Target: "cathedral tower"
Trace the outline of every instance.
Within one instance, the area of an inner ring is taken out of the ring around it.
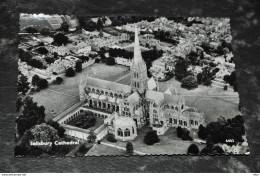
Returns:
[[[148,79],[147,74],[147,69],[146,64],[143,59],[141,53],[137,29],[137,27],[135,27],[135,37],[134,52],[134,56],[131,67],[131,86],[134,92],[136,90],[141,94],[143,94],[144,93],[146,88],[147,88],[147,83]]]

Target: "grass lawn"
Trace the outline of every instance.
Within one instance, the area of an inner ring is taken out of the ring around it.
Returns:
[[[143,141],[145,135],[147,131],[151,130],[151,128],[146,126],[139,129],[138,130],[138,135],[134,141],[132,141],[133,145],[135,151],[137,151],[149,154],[156,155],[165,154],[169,155],[180,154],[187,154],[187,150],[190,145],[194,143],[195,142],[189,141],[184,141],[176,137],[176,128],[170,128],[164,135],[160,136],[159,135],[160,143],[152,145],[146,145]],[[102,142],[110,143],[121,147],[125,147],[127,142],[119,141],[118,141],[114,143],[108,142],[106,138],[102,140],[104,141]],[[199,147],[200,151],[205,145],[195,143]]]
[[[122,155],[126,155],[126,151],[124,150],[123,150],[116,148],[101,144],[97,144],[95,145],[87,152],[85,156],[113,156]]]
[[[88,130],[95,130],[99,127],[104,123],[104,120],[98,117],[94,117],[96,118],[96,124],[93,126],[86,129]],[[76,118],[68,122],[68,126],[69,125],[77,127],[75,124],[76,123],[78,119]]]
[[[238,106],[239,98],[233,97],[204,97],[188,96],[190,97],[185,97],[186,106],[195,107],[200,111],[205,113],[206,117],[206,123],[213,122],[211,121],[216,121],[218,117],[222,116],[226,118],[226,119],[235,117],[236,115],[241,114],[238,109]]]
[[[79,101],[79,98],[75,96],[70,96],[62,94],[56,92],[50,91],[47,89],[43,90],[41,90],[41,91],[32,95],[34,101],[38,103],[38,105],[43,105],[45,108],[45,120],[47,120],[47,121],[52,119],[61,113],[68,108],[72,106]]]
[[[94,64],[90,66],[83,69],[82,72],[78,73],[73,77],[64,77],[63,81],[61,85],[50,85],[48,89],[42,90],[32,95],[34,101],[38,102],[39,105],[43,105],[45,108],[45,112],[46,116],[45,119],[48,120],[52,119],[79,101],[79,83],[81,77],[86,77],[87,75],[111,81],[114,81],[124,75],[129,73],[129,68],[124,66],[119,65],[109,66],[102,63],[97,63],[99,64]]]

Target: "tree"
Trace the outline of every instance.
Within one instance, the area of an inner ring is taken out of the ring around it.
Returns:
[[[196,88],[198,87],[198,84],[196,78],[193,76],[190,75],[182,79],[181,83],[181,87],[189,89]]]
[[[192,138],[190,136],[190,131],[189,131],[185,128],[183,128],[182,131],[182,137],[181,135],[182,140],[192,140]]]
[[[58,133],[56,129],[55,129],[49,125],[45,124],[47,123],[41,123],[43,124],[36,125],[30,130],[33,136],[33,139],[30,141],[41,141],[50,142],[54,143],[54,141],[58,141],[59,139]],[[52,150],[53,149],[52,146],[48,145],[37,145],[36,147],[48,152]]]
[[[200,154],[199,153],[199,149],[197,145],[195,144],[191,144],[188,149],[188,150],[187,154],[196,155]]]
[[[189,65],[189,62],[187,60],[180,58],[182,59],[177,60],[175,67],[175,73],[176,79],[180,81],[188,75],[187,69]]]
[[[23,101],[23,111],[22,113],[16,120],[17,129],[18,135],[22,136],[26,130],[28,130],[33,126],[40,123],[45,122],[44,118],[45,116],[45,112],[44,114],[45,109],[44,106],[37,106],[37,103],[33,101],[32,97],[25,97]]]
[[[231,82],[230,81],[230,75],[224,75],[223,80],[227,83]]]
[[[75,76],[75,72],[72,67],[68,68],[66,71],[66,75],[67,77],[71,77]]]
[[[42,35],[46,36],[50,35],[50,28],[46,27],[45,27],[41,29],[40,32]]]
[[[33,67],[40,69],[43,67],[43,63],[39,60],[36,59],[32,59],[29,65],[31,65]]]
[[[89,135],[87,138],[89,143],[94,143],[96,139],[96,136],[93,130],[90,130]]]
[[[228,86],[225,84],[223,88],[225,92],[226,91],[228,90]]]
[[[56,77],[56,80],[57,84],[61,84],[63,81],[64,80],[60,77]]]
[[[199,126],[198,137],[204,140],[206,139],[207,135],[206,128],[202,125]]]
[[[21,74],[18,78],[18,82],[17,91],[22,93],[24,96],[29,89],[30,89],[29,84],[30,83],[26,80],[28,80],[26,76],[22,75]]]
[[[199,84],[203,83],[201,82],[202,78],[202,73],[198,73],[197,76],[197,83]]]
[[[213,147],[213,149],[212,153],[221,154],[226,153],[224,151],[221,147],[216,145],[216,146]]]
[[[48,50],[44,47],[39,47],[37,50],[39,54],[45,55],[48,54]]]
[[[88,21],[84,22],[83,27],[85,30],[90,31],[94,31],[96,28],[96,23],[90,19]]]
[[[112,142],[116,142],[117,141],[114,136],[113,134],[108,134],[107,141]]]
[[[79,152],[81,153],[85,153],[87,148],[86,148],[85,144],[81,144],[79,148]]]
[[[181,127],[179,125],[176,130],[177,130],[177,135],[180,139],[182,137],[183,131]]]
[[[102,18],[98,18],[97,25],[96,24],[96,29],[99,31],[103,29],[103,23],[101,19]]]
[[[160,140],[158,136],[156,131],[154,130],[150,131],[148,131],[144,137],[144,140],[145,144],[150,145],[152,145],[159,142]]]
[[[75,68],[76,72],[81,72],[82,70],[82,61],[81,60],[77,60],[76,63]]]
[[[133,150],[133,144],[131,142],[127,142],[126,147],[126,152],[130,155],[132,155],[134,153]]]
[[[209,66],[212,67],[216,67],[216,64],[212,63],[214,62],[209,62]]]
[[[27,27],[26,26],[25,31],[32,34],[37,33],[38,33],[38,30],[36,28],[32,27]]]
[[[107,59],[106,64],[109,65],[115,65],[116,63],[114,57],[110,57],[108,58]]]
[[[39,83],[41,79],[37,74],[32,77],[32,82],[31,82],[33,86],[39,85],[37,84]]]
[[[201,81],[204,85],[208,86],[211,85],[212,81],[211,83],[211,75],[210,68],[208,67],[204,67],[206,68],[203,68]]]
[[[208,155],[212,153],[212,148],[206,147],[202,149],[201,152],[202,155]]]
[[[41,80],[37,83],[37,87],[41,89],[44,89],[48,87],[48,81],[45,79],[39,79]]]
[[[66,32],[70,31],[69,30],[69,24],[68,26],[67,22],[63,22],[61,25],[60,30]]]
[[[54,57],[51,57],[47,56],[43,59],[49,64],[54,63],[55,59],[54,61]]]
[[[214,144],[213,140],[212,135],[208,134],[210,135],[207,135],[206,142],[206,144],[208,148],[212,148],[214,145]]]
[[[32,54],[28,51],[24,53],[22,59],[21,57],[21,61],[26,62],[28,65],[31,61],[33,56],[32,55]]]
[[[57,33],[59,34],[54,35],[53,40],[54,38],[54,43],[60,46],[62,45],[66,45],[68,42],[68,37],[66,36],[62,33]]]
[[[52,120],[50,120],[46,123],[58,131],[57,132],[57,133],[60,138],[63,138],[66,130],[57,122]]]
[[[217,48],[217,52],[219,55],[223,55],[224,54],[223,49],[223,48],[220,44]]]

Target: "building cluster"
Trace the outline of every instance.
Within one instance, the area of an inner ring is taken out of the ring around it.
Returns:
[[[126,85],[99,79],[87,76],[87,78],[82,80],[79,86],[80,99],[85,102],[85,107],[87,107],[89,111],[102,112],[108,112],[112,113],[116,111],[117,115],[111,115],[106,121],[109,131],[113,133],[116,138],[124,141],[128,140],[132,140],[138,135],[136,132],[136,128],[140,128],[146,124],[149,124],[155,131],[156,129],[158,135],[163,135],[170,126],[179,126],[190,129],[198,129],[200,124],[205,125],[205,117],[204,113],[199,112],[194,108],[190,108],[185,105],[185,98],[181,95],[178,92],[173,86],[169,87],[165,92],[158,92],[158,85],[154,78],[148,79],[146,65],[142,58],[137,30],[136,28],[135,34],[134,57],[131,66],[131,85]]]

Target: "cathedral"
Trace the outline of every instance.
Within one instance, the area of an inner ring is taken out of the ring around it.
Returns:
[[[127,85],[91,77],[89,76],[81,80],[79,87],[80,99],[85,102],[85,107],[89,107],[89,110],[95,110],[95,112],[104,112],[112,115],[105,118],[104,122],[108,124],[110,133],[113,133],[117,139],[125,141],[132,140],[137,136],[137,129],[143,127],[144,125],[148,125],[157,131],[157,135],[163,135],[169,127],[175,127],[180,126],[189,129],[198,129],[200,124],[205,125],[205,118],[204,113],[198,112],[196,108],[186,107],[184,96],[180,95],[174,86],[170,85],[165,92],[159,92],[158,84],[153,77],[149,79],[147,75],[147,69],[146,64],[142,58],[137,29],[136,27],[135,32],[134,57],[132,61],[131,69],[131,84]]]

